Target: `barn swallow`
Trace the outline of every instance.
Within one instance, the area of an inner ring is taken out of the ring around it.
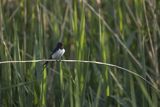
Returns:
[[[55,49],[53,50],[49,58],[50,59],[60,60],[64,53],[65,53],[65,49],[63,48],[63,44],[60,42],[58,42]],[[46,64],[47,66],[48,62],[47,60],[44,64],[45,65]]]

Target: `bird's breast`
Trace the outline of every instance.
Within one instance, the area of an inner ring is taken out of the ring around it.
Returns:
[[[59,59],[61,57],[63,57],[61,56],[65,53],[65,49],[59,49],[54,53],[52,55],[52,59]]]

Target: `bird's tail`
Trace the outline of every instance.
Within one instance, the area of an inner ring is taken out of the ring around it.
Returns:
[[[49,61],[47,61],[42,65],[46,65],[47,66]],[[50,59],[52,59],[51,54],[49,58]]]
[[[48,63],[48,61],[47,61],[42,65],[47,65]]]

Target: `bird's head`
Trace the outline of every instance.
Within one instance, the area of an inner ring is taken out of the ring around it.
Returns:
[[[57,45],[58,48],[63,49],[63,44],[60,42],[58,42]]]

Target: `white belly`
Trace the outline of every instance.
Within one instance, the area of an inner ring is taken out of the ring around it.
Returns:
[[[60,59],[65,52],[65,49],[59,49],[59,50],[55,52],[52,56],[52,59]]]

